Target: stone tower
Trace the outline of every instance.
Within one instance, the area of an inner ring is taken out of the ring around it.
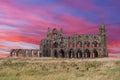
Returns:
[[[107,40],[106,31],[105,24],[101,24],[100,28],[99,29],[99,33],[101,37],[101,39],[102,45],[101,45],[103,48],[103,52],[105,57],[108,57],[107,46]]]

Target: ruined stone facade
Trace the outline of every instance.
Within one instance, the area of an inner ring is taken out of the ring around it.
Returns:
[[[91,58],[106,57],[108,56],[107,49],[107,48],[106,31],[105,26],[106,25],[102,24],[99,29],[99,30],[98,34],[77,34],[69,36],[64,36],[63,31],[61,28],[59,31],[55,28],[51,31],[49,27],[48,30],[47,36],[46,38],[41,40],[40,45],[40,49],[36,50],[33,50],[29,49],[31,50],[27,49],[29,50],[23,49],[15,49],[17,50],[13,49],[11,52],[11,57],[14,53],[15,54],[18,56],[20,54],[21,54],[25,57],[47,57],[64,58]]]

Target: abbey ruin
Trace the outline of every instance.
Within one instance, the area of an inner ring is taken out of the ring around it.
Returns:
[[[55,28],[51,30],[50,29],[49,27],[48,29],[47,36],[46,38],[41,40],[40,45],[39,44],[40,48],[38,49],[12,49],[10,53],[10,56],[16,55],[17,56],[22,55],[24,57],[45,57],[62,58],[93,58],[106,57],[108,56],[107,47],[106,32],[105,25],[103,24],[99,27],[99,30],[98,34],[77,34],[69,36],[64,36],[62,28],[59,31]]]

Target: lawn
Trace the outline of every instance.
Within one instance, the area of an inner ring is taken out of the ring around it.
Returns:
[[[100,58],[102,59],[56,59],[44,58],[40,59],[36,58],[7,58],[5,59],[0,59],[0,80],[120,80],[120,61],[119,57],[118,59]]]

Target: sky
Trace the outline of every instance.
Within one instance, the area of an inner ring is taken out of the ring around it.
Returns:
[[[82,34],[94,33],[98,33],[98,29],[103,22],[106,26],[107,32],[107,46],[109,55],[120,56],[120,36],[119,38],[120,30],[120,15],[119,17],[120,11],[120,0],[0,0],[0,54],[9,54],[10,50],[14,48],[29,49],[37,49],[39,48],[40,40],[46,37],[47,29],[49,26],[51,29],[56,28],[58,29],[63,28],[64,35],[72,35],[77,33]]]

